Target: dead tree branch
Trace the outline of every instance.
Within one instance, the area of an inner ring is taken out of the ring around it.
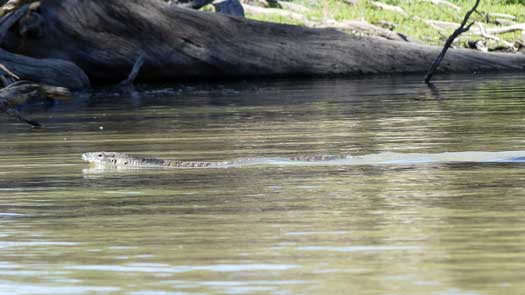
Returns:
[[[469,30],[474,23],[473,21],[467,25],[467,23],[470,17],[476,10],[481,0],[476,0],[476,2],[472,9],[467,12],[459,28],[456,29],[448,39],[447,39],[441,52],[436,58],[427,72],[425,76],[424,82],[429,85],[432,76],[440,64],[444,57],[447,51],[455,39],[460,35],[465,32]]]
[[[122,87],[127,87],[132,85],[133,84],[141,69],[143,65],[145,60],[145,55],[143,51],[138,57],[134,64],[132,69],[127,79],[123,81],[118,85]]]
[[[502,44],[508,49],[512,51],[516,51],[517,50],[514,45],[515,44],[506,41],[496,36],[492,35],[491,35],[488,33],[487,32],[481,23],[478,23],[478,26],[480,31],[480,35],[484,38],[493,40]]]

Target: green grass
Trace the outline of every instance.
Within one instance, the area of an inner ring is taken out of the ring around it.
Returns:
[[[453,30],[438,31],[421,20],[426,19],[460,23],[466,13],[476,1],[454,0],[449,1],[463,9],[459,12],[444,5],[435,5],[422,0],[381,0],[381,2],[401,7],[407,12],[407,16],[375,8],[366,0],[362,0],[356,5],[348,5],[342,0],[326,0],[322,1],[308,0],[294,0],[290,2],[300,4],[310,9],[305,15],[308,20],[317,22],[328,19],[333,19],[338,21],[363,19],[373,24],[384,21],[396,24],[395,31],[409,36],[412,40],[440,46]],[[489,12],[510,14],[518,17],[514,21],[518,23],[525,23],[525,0],[482,0],[478,10],[480,14],[474,14],[472,20],[486,22],[484,15]],[[301,21],[271,16],[247,15],[249,17],[265,21],[294,24],[301,24]],[[498,35],[510,42],[524,39],[520,32]],[[463,37],[463,41],[469,39],[481,39],[476,36],[468,37]],[[486,24],[485,27],[496,26],[493,24]]]

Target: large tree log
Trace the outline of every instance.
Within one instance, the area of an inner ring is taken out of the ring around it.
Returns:
[[[13,54],[0,48],[0,64],[2,64],[17,75],[20,79],[33,81],[45,84],[66,87],[73,90],[77,90],[84,89],[90,86],[89,80],[83,70],[71,62],[65,60],[53,59],[39,59]]]
[[[22,34],[14,30],[9,33],[3,48],[16,53],[38,58],[55,58],[72,61],[85,71],[91,79],[105,82],[122,81],[127,77],[137,57],[144,51],[145,62],[138,78],[151,81],[166,81],[184,78],[238,77],[255,76],[395,73],[424,72],[433,59],[439,53],[440,48],[408,43],[353,36],[331,29],[312,29],[295,26],[266,23],[176,7],[157,0],[45,0],[34,13],[40,14],[42,20],[41,37],[30,34]],[[449,72],[520,71],[525,70],[525,55],[489,54],[466,50],[450,50],[439,70]],[[0,54],[0,64],[4,60]]]
[[[10,76],[19,79],[35,80],[53,85],[69,87],[73,89],[81,89],[89,86],[89,82],[88,78],[83,71],[74,64],[68,61],[52,59],[44,59],[40,60],[33,58],[21,56],[0,49],[0,59],[3,70],[9,72]],[[0,7],[0,13],[10,13],[0,19],[0,43],[2,43],[9,31],[12,30],[14,25],[18,23],[18,28],[19,32],[32,33],[32,26],[24,26],[17,22],[24,20],[30,24],[36,19],[29,17],[28,12],[38,7],[38,3],[34,3],[35,5],[25,5],[25,3],[33,2],[36,0],[12,0]],[[9,83],[9,80],[2,80],[4,84]],[[37,20],[37,24],[41,23]]]

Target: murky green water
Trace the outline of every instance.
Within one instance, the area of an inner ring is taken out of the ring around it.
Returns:
[[[91,174],[80,158],[82,152],[105,150],[183,160],[222,160],[256,157],[282,157],[306,154],[350,154],[358,156],[380,153],[416,153],[525,151],[525,76],[470,77],[460,76],[440,81],[433,91],[420,84],[420,77],[360,80],[270,81],[204,86],[184,86],[162,89],[142,89],[140,93],[126,96],[101,95],[46,110],[36,106],[25,112],[48,127],[36,131],[5,117],[0,117],[0,294],[118,294],[157,295],[178,294],[523,294],[525,287],[525,163],[411,163],[372,165],[291,166],[273,165],[219,169],[119,171]]]

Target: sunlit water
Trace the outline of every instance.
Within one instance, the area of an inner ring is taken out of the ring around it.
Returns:
[[[494,161],[493,156],[525,156],[525,76],[455,76],[438,81],[434,90],[420,84],[421,77],[344,80],[256,81],[218,85],[186,85],[142,89],[130,95],[102,94],[46,109],[39,105],[24,110],[25,114],[47,126],[39,131],[2,115],[0,123],[0,294],[117,294],[148,295],[247,294],[523,294],[525,287],[525,163]],[[368,161],[351,165],[291,165],[283,163],[211,169],[92,171],[79,157],[83,152],[106,150],[177,160],[223,161],[244,158],[278,158],[302,155],[345,154]],[[460,160],[427,161],[437,154],[459,156]],[[488,156],[476,162],[467,157]],[[414,156],[410,162],[402,156]]]

